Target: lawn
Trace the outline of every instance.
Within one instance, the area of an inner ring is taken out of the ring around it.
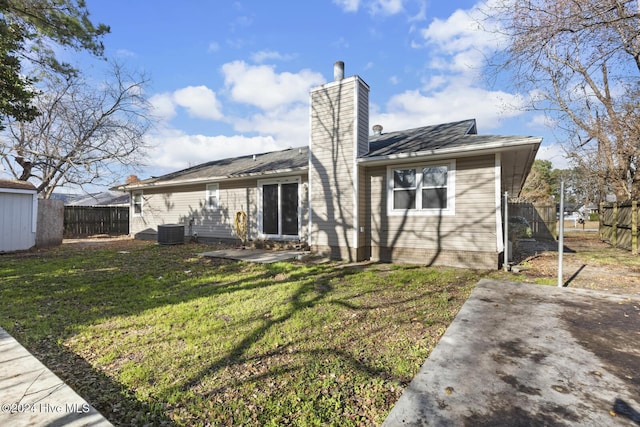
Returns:
[[[264,265],[200,258],[195,254],[212,248],[201,245],[160,246],[143,242],[124,241],[116,244],[94,246],[66,244],[57,249],[0,256],[0,326],[9,332],[116,425],[341,425],[379,425],[447,328],[483,273],[470,270],[377,264],[355,265],[305,260]]]

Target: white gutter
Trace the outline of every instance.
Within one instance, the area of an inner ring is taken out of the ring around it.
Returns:
[[[37,195],[37,190],[35,189],[24,189],[10,188],[0,187],[0,193],[9,193],[24,194],[28,194]]]
[[[501,200],[501,172],[502,168],[501,159],[501,154],[496,152],[495,159],[494,169],[495,191],[495,205],[496,227],[496,246],[498,254],[504,250],[504,240],[502,232],[502,223]]]
[[[177,186],[182,186],[203,183],[213,183],[225,181],[235,181],[253,178],[280,176],[284,176],[301,173],[308,170],[308,166],[299,168],[271,171],[259,173],[254,173],[238,175],[232,175],[213,177],[197,178],[182,180],[146,183],[138,184],[131,184],[113,187],[122,191],[132,191],[151,188],[161,188]]]
[[[312,190],[313,192],[312,184],[313,178],[311,173],[312,169],[312,158],[313,154],[312,149],[313,146],[312,135],[313,113],[312,108],[309,108],[308,122],[309,128],[308,144],[307,177],[307,191],[308,213],[307,243],[310,249],[312,247],[313,217]],[[309,94],[309,105],[312,105],[312,89]]]

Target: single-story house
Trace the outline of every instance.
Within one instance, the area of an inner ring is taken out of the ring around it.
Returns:
[[[86,207],[97,206],[125,207],[130,206],[130,194],[125,192],[102,191],[98,193],[76,196],[65,201],[65,206],[88,206]]]
[[[131,194],[130,231],[137,237],[155,237],[160,224],[185,224],[185,235],[197,233],[198,237],[217,240],[238,239],[234,225],[239,211],[246,215],[248,240],[296,241],[308,245],[312,251],[332,257],[354,261],[367,260],[460,266],[478,268],[497,268],[504,245],[501,211],[504,191],[514,197],[518,196],[541,142],[540,137],[479,135],[474,119],[387,132],[377,124],[369,134],[369,87],[360,76],[344,77],[344,64],[338,61],[334,68],[334,81],[310,90],[310,139],[304,146],[278,151],[213,161],[165,175],[120,186]]]
[[[22,181],[6,180],[0,180],[0,252],[9,252],[29,249],[36,245],[36,238],[38,207],[38,198],[36,188],[30,183]]]

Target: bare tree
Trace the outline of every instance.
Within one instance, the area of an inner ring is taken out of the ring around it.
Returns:
[[[545,112],[556,130],[565,138],[564,149],[576,164],[598,178],[604,190],[614,192],[620,201],[640,197],[640,177],[638,169],[640,158],[640,19],[638,0],[492,0],[487,3],[486,16],[494,28],[503,33],[506,49],[497,56],[493,66],[511,75],[517,89],[531,94],[531,109]]]
[[[534,203],[549,203],[553,198],[553,194],[554,186],[552,174],[552,163],[547,160],[535,160],[518,199]]]
[[[82,187],[88,184],[108,185],[123,177],[116,166],[127,166],[134,169],[144,160],[146,146],[144,136],[150,125],[149,105],[144,93],[147,80],[142,76],[133,76],[127,73],[121,65],[113,64],[108,81],[93,85],[76,73],[63,80],[59,75],[48,75],[35,103],[41,114],[30,122],[10,122],[5,133],[0,139],[0,158],[12,175],[18,180],[32,181],[44,198],[49,198],[56,187],[70,184]]]

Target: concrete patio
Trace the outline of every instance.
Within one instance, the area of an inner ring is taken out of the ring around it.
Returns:
[[[383,425],[387,427],[397,426],[631,426],[640,424],[640,297],[629,295],[617,295],[588,290],[481,280],[418,373],[400,398]]]
[[[200,253],[198,256],[237,260],[258,263],[271,263],[293,259],[302,257],[309,254],[309,251],[291,250],[272,250],[248,248],[246,249],[225,249]]]

